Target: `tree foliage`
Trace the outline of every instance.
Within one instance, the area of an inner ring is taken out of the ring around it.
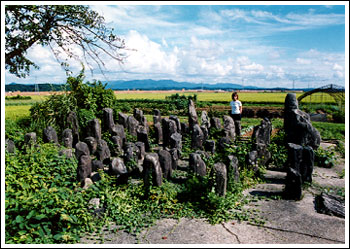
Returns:
[[[5,10],[6,17],[5,18],[6,52],[5,61],[7,70],[18,77],[24,78],[30,74],[31,66],[37,69],[40,67],[29,59],[26,55],[29,48],[36,44],[49,47],[56,59],[67,72],[69,72],[69,65],[67,61],[71,58],[83,63],[85,62],[92,71],[92,62],[96,63],[101,71],[104,64],[100,53],[103,53],[108,55],[119,62],[123,62],[125,56],[122,52],[125,48],[125,44],[124,40],[114,34],[114,29],[106,27],[104,18],[97,13],[86,6],[78,5],[6,5]],[[76,47],[80,48],[83,52],[83,56],[77,54]],[[63,52],[67,55],[65,59],[59,57]]]

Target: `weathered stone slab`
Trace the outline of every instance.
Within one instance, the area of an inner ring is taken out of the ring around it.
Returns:
[[[221,130],[223,128],[220,118],[216,117],[212,117],[210,120],[211,126],[212,127],[218,130]]]
[[[130,142],[126,142],[124,146],[124,160],[125,164],[132,161],[137,162],[139,157],[140,152],[139,149],[134,143]]]
[[[128,128],[128,115],[125,114],[121,112],[119,112],[118,115],[118,123],[124,127],[124,128]]]
[[[220,196],[224,196],[226,195],[227,185],[227,173],[226,166],[224,163],[220,162],[214,164],[214,168],[216,177],[216,182],[215,189],[216,193]]]
[[[138,149],[138,159],[140,160],[144,160],[144,157],[146,153],[145,144],[142,142],[139,141],[135,143],[135,145]]]
[[[256,126],[254,126],[253,130],[252,139],[253,139],[255,143],[260,143],[268,145],[270,144],[270,140],[272,129],[272,124],[268,118],[264,118],[263,120],[262,118],[260,125]]]
[[[233,155],[229,155],[228,157],[228,161],[227,170],[228,176],[232,177],[232,179],[234,182],[238,182],[240,181],[239,166],[239,162],[237,157]]]
[[[209,137],[209,131],[207,127],[208,126],[202,125],[200,127],[203,133],[204,141],[208,139],[207,138]]]
[[[115,125],[113,115],[113,109],[109,108],[104,108],[103,111],[103,119],[102,126],[103,130],[108,131],[113,135],[116,135],[114,134],[113,133],[113,128]]]
[[[79,141],[79,124],[77,116],[75,112],[74,111],[70,111],[67,117],[67,128],[70,128],[72,130],[73,140],[72,147],[76,147],[75,146]]]
[[[133,115],[135,119],[139,122],[141,122],[141,118],[143,117],[143,111],[137,108],[134,108]]]
[[[189,102],[188,107],[188,111],[189,123],[190,129],[196,124],[198,124],[198,118],[195,106],[193,100],[190,99]]]
[[[81,156],[86,155],[86,156],[90,156],[90,152],[89,148],[87,144],[83,142],[78,142],[75,146],[75,155],[77,159],[78,160],[79,160]]]
[[[117,135],[116,136],[112,136],[111,139],[112,142],[114,147],[113,148],[113,154],[117,154],[115,155],[122,154],[123,152],[123,138]]]
[[[150,186],[150,174],[152,174],[152,182],[154,186],[161,186],[162,184],[162,171],[161,166],[159,160],[158,154],[154,153],[147,153],[144,160],[143,165],[143,178],[146,189]]]
[[[110,159],[111,155],[107,142],[104,140],[101,139],[97,141],[97,152],[96,150],[97,159],[98,159],[105,164],[108,164]]]
[[[322,192],[322,193],[316,196],[315,199],[315,207],[318,213],[321,213],[329,215],[333,215],[341,218],[345,218],[345,201],[338,196],[329,194]]]
[[[211,125],[210,122],[209,117],[206,111],[202,111],[201,116],[201,125],[204,126],[208,129],[210,129]]]
[[[231,140],[234,141],[235,137],[235,125],[233,120],[230,116],[226,115],[224,115],[223,118],[224,124],[224,128],[225,136]]]
[[[320,145],[321,137],[319,132],[313,127],[308,114],[298,109],[298,104],[295,93],[288,93],[285,100],[284,119],[284,128],[286,135],[286,139],[287,143],[292,143],[301,145],[306,146],[310,146],[314,149],[317,149]]]
[[[15,144],[13,140],[8,139],[7,138],[5,142],[6,144],[6,149],[8,153],[14,153],[15,151]]]
[[[44,129],[43,134],[43,141],[44,143],[48,143],[52,142],[53,143],[58,144],[58,139],[56,131],[53,127],[49,126],[48,127]]]
[[[89,155],[81,155],[79,158],[78,162],[77,175],[77,180],[81,182],[85,180],[85,178],[89,178],[92,171],[92,168],[91,159]]]
[[[94,118],[96,119],[89,120],[87,124],[87,134],[88,138],[89,136],[94,137],[97,141],[102,139],[101,126],[99,120],[100,119]]]
[[[203,149],[203,144],[205,140],[204,140],[205,138],[202,130],[198,124],[196,124],[193,126],[192,133],[192,138],[191,145],[193,149]]]
[[[160,122],[158,122],[154,124],[155,134],[155,143],[158,144],[162,143],[163,141],[163,130]]]
[[[163,118],[162,121],[163,142],[163,146],[166,147],[170,146],[170,139],[171,135],[177,132],[177,126],[175,121],[167,118]]]
[[[179,118],[175,115],[170,115],[169,118],[170,120],[174,120],[176,124],[177,132],[180,133],[181,133],[181,123]]]
[[[312,181],[312,176],[314,165],[315,152],[314,151],[311,146],[307,146],[303,148],[303,155],[302,153],[303,158],[302,160],[300,174],[301,172],[302,180],[303,182],[307,182],[311,183]]]
[[[94,155],[96,153],[97,149],[97,142],[96,138],[95,138],[91,136],[90,137],[86,137],[84,140],[85,143],[87,144],[91,155]]]
[[[190,131],[189,124],[184,122],[181,122],[181,133],[183,136],[189,133]]]
[[[27,145],[31,145],[35,144],[37,140],[37,136],[35,132],[29,132],[31,133],[26,133],[24,137],[24,143]]]
[[[291,143],[288,143],[287,149],[288,153],[287,165],[292,168],[296,170],[300,173],[302,181],[303,182],[312,182],[312,175],[314,163],[314,152],[311,146],[309,146],[303,147],[303,146]]]
[[[117,176],[121,175],[126,174],[128,173],[127,169],[122,159],[118,157],[115,157],[114,159],[113,157],[109,165],[109,174]]]
[[[139,126],[137,129],[137,140],[144,143],[146,152],[149,152],[150,150],[150,144],[147,131],[146,127],[142,126]]]
[[[163,176],[165,179],[169,179],[171,178],[172,170],[172,157],[170,153],[166,150],[162,150],[158,151],[159,160],[162,170]]]
[[[127,120],[127,125],[129,133],[133,136],[137,136],[137,127],[139,126],[139,122],[132,116],[129,116]]]
[[[73,157],[73,153],[72,148],[65,148],[67,149],[63,149],[59,151],[59,155],[61,156],[64,155],[68,158],[69,158]]]
[[[174,133],[170,136],[170,140],[169,142],[170,148],[175,148],[179,150],[180,152],[182,149],[182,135],[180,133],[176,132]]]
[[[72,130],[68,128],[64,130],[62,134],[62,143],[64,147],[68,148],[72,148],[73,144],[73,137]]]
[[[152,111],[154,112],[153,117],[153,121],[154,125],[157,123],[161,123],[161,118],[162,120],[160,110],[156,109],[155,109]]]
[[[100,160],[94,159],[96,160],[92,160],[92,171],[102,170],[104,169],[104,165]]]
[[[178,149],[174,148],[173,148],[168,151],[170,152],[172,159],[172,169],[175,170],[176,170],[178,165],[178,161],[180,157],[181,154]]]
[[[286,199],[301,200],[302,196],[302,181],[300,173],[297,170],[290,167],[288,167],[287,170],[286,183],[285,185],[284,196]]]
[[[200,154],[198,153],[191,153],[189,156],[189,166],[193,171],[201,176],[205,176],[207,174],[206,169],[206,165],[204,161],[202,159]]]

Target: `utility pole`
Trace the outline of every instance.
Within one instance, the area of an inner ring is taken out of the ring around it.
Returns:
[[[37,85],[37,76],[35,76],[35,92],[39,95],[40,95],[38,83]]]

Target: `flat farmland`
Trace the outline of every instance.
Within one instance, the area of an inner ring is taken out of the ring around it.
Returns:
[[[208,91],[157,91],[145,91],[114,91],[116,98],[125,100],[132,99],[164,100],[169,96],[176,94],[188,96],[196,94],[198,101],[215,101],[230,102],[231,98],[232,92]],[[37,102],[43,102],[50,94],[62,94],[63,92],[15,92],[11,93],[6,93],[6,96],[29,96],[32,98],[27,100],[19,99],[5,100],[5,108],[6,118],[12,116],[21,117],[29,115],[30,106]],[[283,105],[287,92],[264,92],[252,91],[246,92],[238,92],[240,101],[242,101],[243,105],[250,103],[266,105],[273,104]],[[308,96],[305,101],[317,102],[317,98],[310,100]],[[323,100],[331,101],[330,96],[326,97],[327,93],[323,98]],[[304,93],[300,92],[295,92],[297,97]]]
[[[154,99],[164,100],[168,96],[175,94],[183,95],[187,96],[197,94],[197,101],[231,101],[232,92],[206,91],[177,91],[173,90],[163,91],[145,91],[113,91],[118,99]],[[259,102],[266,103],[270,102],[279,103],[284,103],[287,92],[271,92],[249,91],[241,91],[243,92],[238,92],[239,98],[242,102]],[[6,93],[6,96],[14,96],[18,95],[25,96],[30,96],[33,98],[30,100],[14,100],[6,101],[6,105],[17,105],[24,104],[34,102],[39,102],[45,100],[49,95],[54,94],[61,94],[64,92],[15,92],[13,93]],[[322,101],[333,102],[333,99],[327,94],[322,95]],[[308,97],[304,100],[308,102],[320,102],[321,97],[313,98],[311,99]],[[296,92],[296,96],[297,98],[304,93],[302,92]]]
[[[187,96],[197,94],[197,101],[226,101],[228,102],[232,100],[231,96],[233,92],[226,92],[204,91],[114,91],[117,99],[164,99],[168,96],[178,93],[179,95],[183,95]],[[243,103],[245,101],[250,102],[275,102],[284,103],[287,92],[252,92],[238,92],[239,98]],[[299,92],[295,94],[298,98],[303,92]]]

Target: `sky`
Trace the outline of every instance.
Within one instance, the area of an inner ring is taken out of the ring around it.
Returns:
[[[228,83],[243,84],[243,86],[300,88],[305,87],[317,88],[329,84],[345,85],[348,57],[345,52],[348,47],[348,33],[345,33],[348,7],[344,2],[257,2],[253,5],[246,5],[250,2],[243,2],[239,5],[232,5],[232,1],[214,2],[112,2],[89,2],[91,9],[96,11],[104,17],[107,25],[114,28],[118,36],[124,39],[128,49],[123,52],[127,55],[123,65],[106,57],[106,68],[103,75],[96,66],[93,75],[86,69],[86,80],[94,79],[104,81],[146,79],[169,79],[182,82],[207,83]],[[33,69],[29,77],[21,80],[5,71],[5,83],[65,83],[66,75],[48,48],[37,45],[28,50],[28,57],[40,65],[40,70]],[[81,68],[80,63],[71,61],[72,70],[77,74]]]

